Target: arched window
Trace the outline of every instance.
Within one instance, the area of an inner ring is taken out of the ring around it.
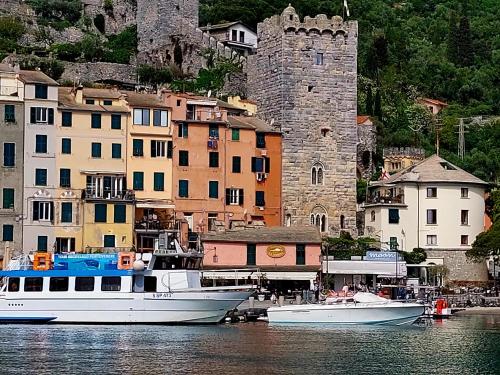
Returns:
[[[323,169],[320,167],[318,167],[317,174],[317,184],[323,184]]]
[[[291,214],[286,214],[285,219],[285,226],[290,227],[291,225]]]
[[[317,181],[317,174],[316,167],[313,167],[312,169],[311,176],[311,180],[313,181],[311,181],[313,185],[316,185]]]
[[[317,214],[315,219],[315,223],[317,227],[320,227],[320,216],[321,215]]]
[[[371,212],[371,220],[372,222],[375,221],[375,212],[373,209]]]
[[[340,217],[340,227],[341,229],[345,229],[345,217],[346,216],[342,215]]]
[[[314,226],[315,224],[315,218],[314,214],[311,214],[310,217],[310,224]]]
[[[320,230],[322,233],[326,232],[326,226],[327,228],[326,219],[326,215],[322,215],[321,218],[321,226]]]
[[[310,224],[316,226],[321,233],[324,233],[328,231],[328,218],[325,207],[319,206],[314,207],[311,214],[310,215]]]
[[[324,180],[324,168],[322,164],[320,163],[316,163],[312,166],[311,171],[311,181],[312,185],[322,185]]]

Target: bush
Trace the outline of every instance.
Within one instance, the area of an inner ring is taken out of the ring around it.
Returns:
[[[24,24],[19,19],[9,16],[4,17],[0,17],[0,39],[7,39],[12,41],[16,41],[24,34],[25,30]]]
[[[31,56],[20,61],[20,65],[21,69],[32,70],[39,69],[46,74],[55,80],[59,79],[64,71],[64,65],[59,61],[54,59],[48,58],[40,58]]]
[[[418,264],[425,261],[427,259],[427,255],[424,249],[420,248],[415,248],[410,252],[402,252],[404,260],[405,260],[407,264]]]
[[[57,56],[57,58],[62,60],[67,61],[75,62],[81,55],[81,47],[79,42],[74,44],[70,43],[64,43],[62,44],[56,44],[51,47],[52,52],[54,52]]]
[[[61,20],[65,20],[71,23],[76,23],[80,19],[81,15],[82,5],[80,0],[27,0],[28,5],[30,5],[39,16],[51,21]]]
[[[169,68],[156,68],[152,66],[146,65],[141,65],[137,70],[139,82],[153,85],[157,85],[165,83],[169,83],[172,82],[172,74]]]
[[[106,45],[106,49],[107,51],[104,56],[104,60],[108,62],[120,63],[124,64],[128,64],[132,55],[136,53],[137,49],[137,30],[136,26],[131,26],[124,29],[121,33],[114,35],[110,35],[108,38],[108,42]]]

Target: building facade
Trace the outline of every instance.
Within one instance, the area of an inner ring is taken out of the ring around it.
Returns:
[[[240,21],[235,21],[214,25],[209,25],[199,28],[203,31],[214,37],[225,45],[236,51],[238,51],[244,55],[246,55],[254,53],[257,47],[257,35],[255,31]]]
[[[391,147],[389,148],[383,148],[383,156],[384,168],[387,173],[395,173],[407,168],[425,159],[425,150],[420,148],[408,147]]]
[[[357,87],[357,23],[353,21],[345,22],[339,16],[329,19],[322,14],[313,18],[305,17],[302,23],[293,7],[288,6],[279,17],[273,16],[258,25],[258,53],[248,58],[250,97],[257,101],[259,116],[279,129],[283,135],[283,202],[286,225],[303,225],[315,223],[323,234],[338,235],[340,231],[347,231],[356,236],[356,155],[357,133],[356,115]]]
[[[467,261],[465,255],[466,250],[470,249],[477,235],[484,231],[484,194],[487,183],[462,170],[436,155],[434,155],[413,166],[407,168],[384,180],[370,183],[368,197],[365,207],[365,235],[379,239],[383,247],[411,252],[415,248],[424,248],[429,258],[441,259],[441,263],[449,269],[448,279],[458,283],[465,281],[482,281],[487,279],[485,264],[474,264]]]
[[[11,253],[22,251],[23,185],[24,115],[24,85],[19,79],[14,69],[6,65],[0,64],[0,122],[2,161],[0,168],[0,256],[4,255],[4,250],[8,247]]]

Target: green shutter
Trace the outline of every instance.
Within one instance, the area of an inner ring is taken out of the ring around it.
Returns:
[[[126,205],[122,204],[115,204],[114,207],[114,223],[126,223]]]
[[[167,141],[167,158],[172,158],[173,154],[173,142],[171,141]]]
[[[63,111],[62,114],[62,126],[65,127],[71,127],[72,125],[72,112]]]
[[[232,141],[239,141],[240,139],[240,129],[232,129]]]
[[[106,223],[107,219],[107,205],[105,204],[95,204],[95,223]]]
[[[48,124],[53,125],[54,123],[54,110],[53,108],[49,108],[47,111],[48,113],[48,117],[47,115],[48,119],[46,120],[48,120]]]
[[[119,114],[112,114],[111,117],[111,129],[121,129],[121,115]]]
[[[92,143],[92,145],[91,156],[94,158],[100,158],[101,156],[101,143]]]
[[[179,197],[185,197],[185,198],[189,196],[189,182],[186,180],[179,180]]]
[[[247,244],[247,265],[256,265],[256,245],[254,244]]]
[[[9,224],[4,224],[3,227],[2,241],[13,241],[13,234],[14,226]]]
[[[70,202],[63,202],[61,205],[61,222],[64,223],[71,223],[72,221],[72,203]]]
[[[121,144],[112,143],[112,158],[116,159],[120,159],[121,157]]]
[[[235,173],[241,173],[241,157],[239,156],[233,156],[232,161],[232,172]]]
[[[219,165],[219,153],[217,152],[210,152],[209,155],[209,167],[217,168]]]
[[[209,181],[209,198],[218,198],[218,181]]]
[[[91,116],[91,128],[101,128],[101,114],[97,114],[93,113]]]
[[[255,205],[259,207],[264,207],[265,205],[265,195],[264,191],[256,191],[256,201]]]
[[[4,118],[5,122],[15,122],[15,107],[16,106],[7,104],[4,108]]]
[[[115,235],[104,235],[104,241],[103,246],[106,247],[115,247]]]
[[[160,172],[155,172],[154,175],[154,191],[164,191],[164,173]]]
[[[304,265],[306,264],[305,257],[305,245],[303,244],[296,244],[296,265]]]
[[[48,238],[47,236],[38,236],[37,241],[37,251],[44,252],[48,251],[47,250]]]
[[[133,156],[143,156],[143,140],[141,139],[133,139]]]
[[[136,190],[143,190],[144,188],[144,182],[143,184],[144,178],[144,173],[142,172],[133,172],[133,189]]]
[[[7,209],[15,208],[14,207],[14,189],[10,188],[4,188],[3,191],[3,201],[2,208]]]
[[[70,169],[61,168],[60,171],[60,186],[63,187],[69,187],[71,186]]]
[[[62,151],[61,149],[62,154],[71,154],[71,139],[69,138],[63,138],[62,141]]]

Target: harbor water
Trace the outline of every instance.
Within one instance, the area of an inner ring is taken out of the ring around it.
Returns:
[[[270,326],[263,322],[212,326],[157,326],[139,325],[135,326],[73,325],[0,325],[0,374],[11,374],[159,374],[354,374],[500,374],[500,315],[484,316],[456,316],[449,320],[425,325],[402,327],[363,326],[347,327],[317,326]]]

